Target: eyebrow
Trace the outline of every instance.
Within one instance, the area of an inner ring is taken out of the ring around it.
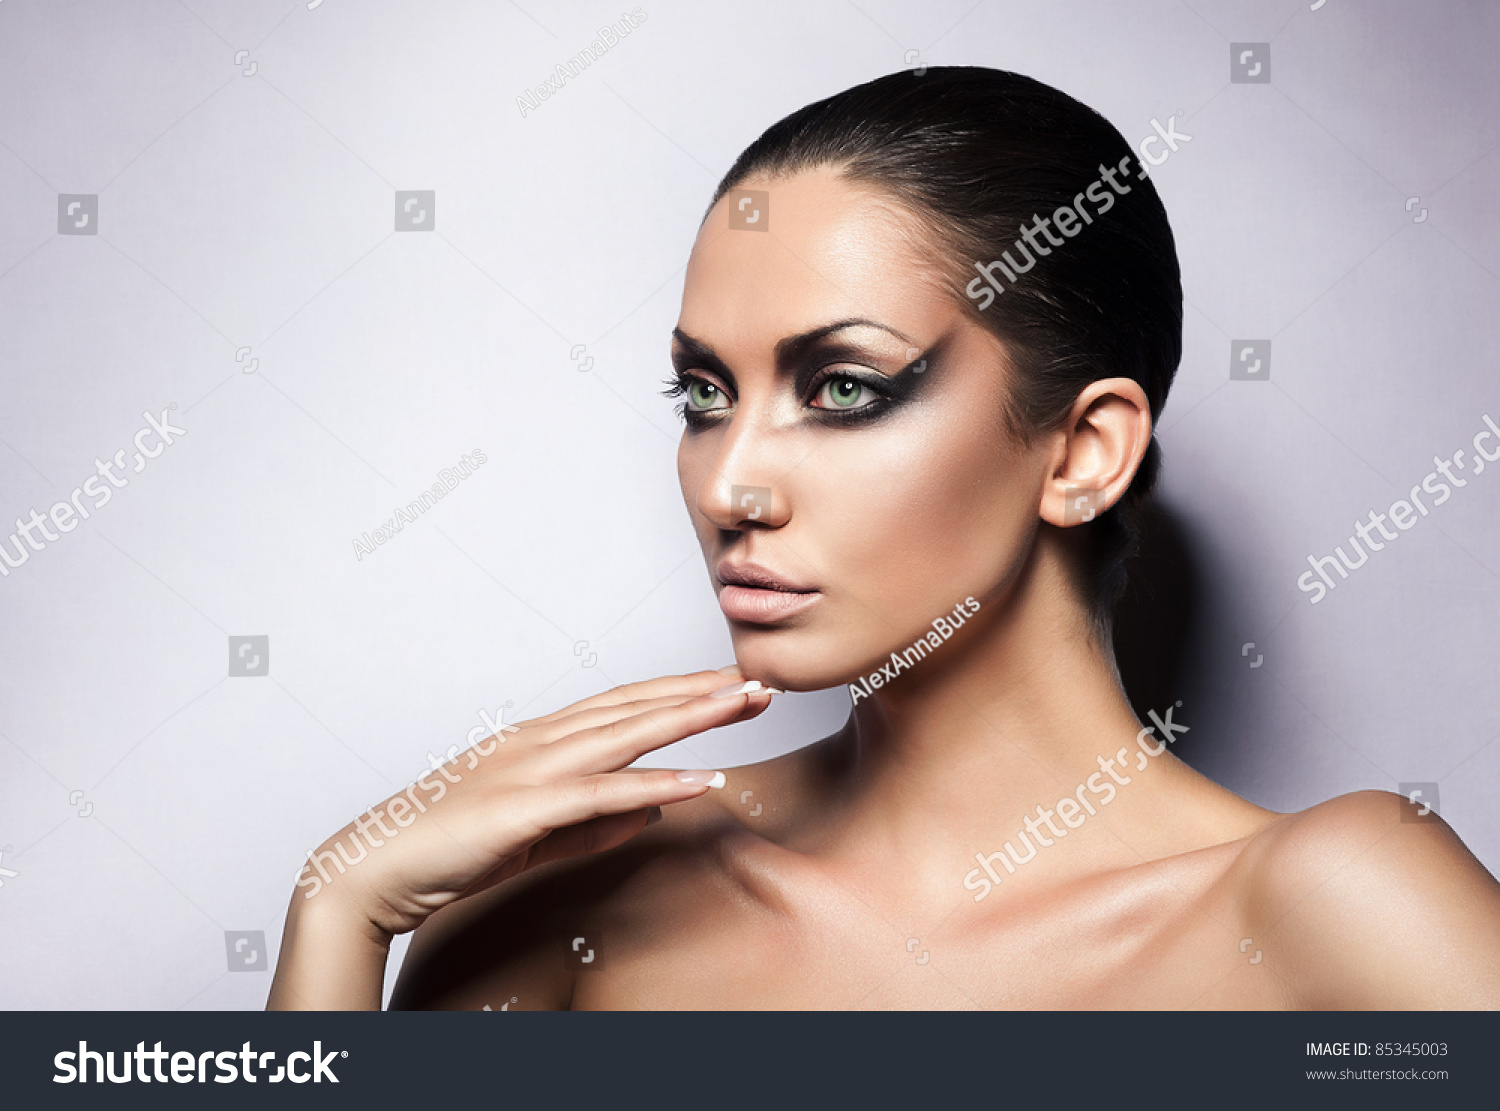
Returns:
[[[852,318],[835,322],[779,340],[774,349],[778,367],[793,362],[815,344],[841,331],[856,328],[875,328],[899,339],[911,346],[916,346],[910,338],[898,330],[880,322],[864,318]],[[688,354],[700,360],[717,373],[729,374],[727,364],[707,343],[690,336],[679,328],[674,328],[672,335]]]

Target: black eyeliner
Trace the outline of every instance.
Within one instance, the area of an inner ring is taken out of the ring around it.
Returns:
[[[869,423],[887,414],[895,405],[909,401],[921,388],[925,374],[933,369],[934,351],[924,351],[893,375],[886,375],[864,364],[870,353],[861,349],[838,345],[819,351],[817,361],[808,363],[795,377],[794,385],[804,404],[819,424],[844,426]],[[720,391],[735,405],[738,401],[727,387],[693,371],[704,370],[732,383],[727,366],[710,350],[694,342],[690,351],[673,351],[674,377],[666,381],[665,397],[683,397],[696,379]],[[811,404],[828,382],[853,381],[876,395],[873,401],[854,409],[839,409]],[[730,411],[722,409],[695,410],[685,400],[675,409],[690,431],[703,430],[723,418],[714,415]]]
[[[723,394],[733,403],[735,399],[725,387],[687,369],[676,369],[672,378],[665,380],[666,389],[661,392],[667,397],[685,397],[693,382],[699,382],[709,386]],[[674,406],[675,413],[685,424],[690,431],[699,431],[723,418],[714,415],[728,410],[694,410],[687,399]]]

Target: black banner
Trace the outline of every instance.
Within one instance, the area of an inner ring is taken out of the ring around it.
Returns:
[[[856,1105],[925,1107],[1000,1106],[1015,1098],[1054,1100],[1060,1108],[1138,1096],[1162,1105],[1240,1106],[1274,1097],[1295,1106],[1411,1106],[1414,1100],[1466,1107],[1493,1102],[1494,1081],[1486,1072],[1500,1029],[1496,1014],[850,1013],[285,1013],[45,1012],[0,1014],[5,1103],[9,1107],[367,1107],[401,1101],[485,1100],[487,1105],[589,1107],[602,1100],[711,1101],[715,1108],[847,1107]]]

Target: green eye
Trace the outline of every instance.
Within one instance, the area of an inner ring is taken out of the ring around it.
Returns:
[[[692,379],[688,385],[686,392],[689,411],[700,412],[726,408],[730,405],[723,391],[713,384],[701,379]]]
[[[831,378],[819,389],[816,400],[821,408],[845,410],[864,408],[875,399],[874,392],[862,383],[852,378]]]

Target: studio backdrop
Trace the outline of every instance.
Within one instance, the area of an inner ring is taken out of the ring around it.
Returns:
[[[1500,354],[1500,75],[1500,5],[1322,0],[1067,2],[832,0],[739,4],[323,0],[10,0],[0,5],[0,786],[0,1008],[260,1008],[303,854],[357,814],[495,728],[626,681],[732,663],[729,639],[677,487],[674,405],[660,394],[690,246],[716,183],[746,143],[791,110],[888,71],[957,64],[1019,70],[1099,109],[1148,160],[1177,237],[1185,294],[1185,356],[1158,428],[1165,458],[1160,503],[1120,625],[1121,667],[1139,713],[1173,707],[1189,762],[1259,805],[1287,812],[1360,788],[1422,793],[1492,871],[1500,870],[1500,649]],[[734,767],[809,744],[844,720],[848,691],[789,695],[757,721],[652,754],[658,766]]]

